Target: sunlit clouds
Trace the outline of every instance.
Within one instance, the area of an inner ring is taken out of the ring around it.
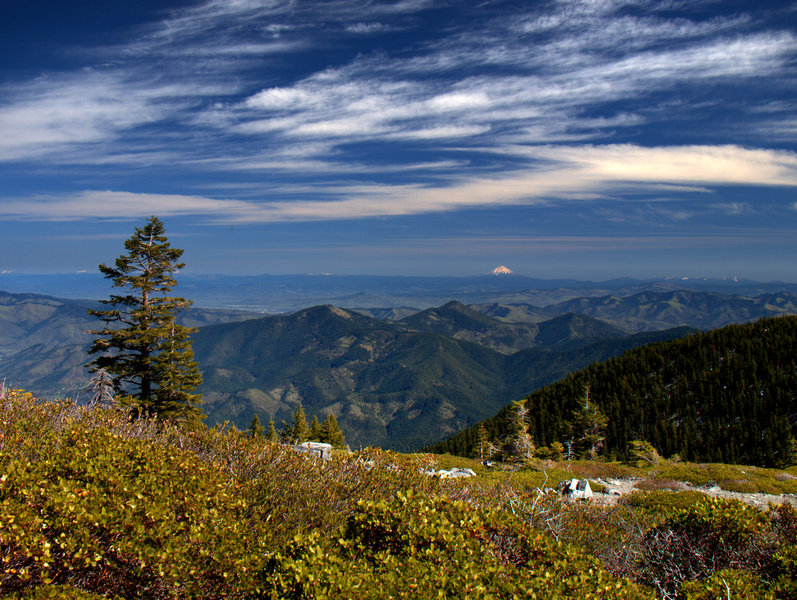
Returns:
[[[77,228],[99,221],[125,222],[156,214],[194,233],[238,231],[231,243],[267,249],[279,225],[311,250],[326,235],[363,248],[396,240],[397,252],[408,227],[424,239],[422,247],[435,247],[437,239],[511,236],[511,227],[540,229],[549,241],[588,231],[585,240],[655,237],[688,231],[690,238],[725,239],[746,232],[766,249],[768,231],[797,224],[794,197],[797,174],[797,9],[787,3],[627,0],[460,3],[447,0],[167,0],[158,7],[111,6],[95,13],[99,33],[106,17],[115,35],[73,35],[68,23],[57,28],[32,7],[19,51],[7,54],[0,88],[0,216],[17,235],[35,223]],[[124,15],[136,16],[126,27]]]
[[[33,197],[0,205],[0,212],[4,217],[50,220],[66,220],[92,217],[114,219],[153,214],[201,216],[212,221],[246,223],[357,219],[372,217],[425,214],[477,207],[546,204],[559,200],[589,202],[621,190],[628,192],[629,183],[664,185],[671,191],[704,192],[706,188],[684,187],[677,184],[769,186],[797,186],[797,154],[735,147],[699,147],[645,148],[629,145],[580,147],[558,146],[539,147],[524,152],[542,161],[535,167],[491,177],[473,178],[444,187],[413,185],[340,185],[326,190],[331,199],[320,201],[305,200],[275,201],[264,199],[246,201],[193,196],[105,191],[85,191],[76,195]],[[729,214],[740,214],[740,204],[725,205]]]

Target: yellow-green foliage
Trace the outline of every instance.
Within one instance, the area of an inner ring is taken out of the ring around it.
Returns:
[[[8,598],[15,600],[102,600],[107,597],[86,591],[67,585],[44,585],[39,587],[30,589],[24,592],[11,594]],[[113,596],[114,600],[121,600],[119,596]]]
[[[702,464],[688,463],[675,463],[663,461],[655,471],[657,478],[687,481],[695,485],[717,485],[723,489],[748,493],[763,493],[772,494],[797,493],[797,478],[791,478],[781,470],[747,466],[740,466],[715,463]]]
[[[246,584],[254,568],[253,560],[266,549],[258,536],[252,535],[243,518],[250,508],[237,483],[226,475],[221,465],[206,463],[190,452],[162,446],[148,440],[125,439],[104,429],[92,428],[75,422],[48,445],[47,450],[33,461],[3,460],[0,499],[0,540],[4,572],[1,586],[8,590],[39,584],[79,582],[94,590],[125,595],[211,597],[226,589],[228,579],[235,578]]]
[[[641,496],[636,504],[610,508],[563,502],[554,495],[540,496],[535,488],[601,470],[586,463],[559,464],[531,462],[520,470],[495,472],[477,464],[448,464],[430,455],[402,455],[375,449],[322,462],[271,442],[222,427],[176,426],[150,419],[130,420],[123,411],[80,408],[68,402],[41,402],[17,390],[0,401],[0,596],[26,600],[121,598],[251,599],[260,598],[523,598],[652,599],[654,592],[617,575],[650,581],[652,558],[688,556],[681,541],[701,541],[704,555],[727,568],[751,571],[737,579],[739,587],[755,575],[779,599],[797,597],[793,584],[797,554],[797,512],[785,507],[765,513],[732,505],[701,505],[690,512],[675,510],[685,496]],[[422,473],[436,461],[438,466],[473,466],[482,475],[475,479],[442,481]],[[712,593],[712,574],[699,566],[677,582],[705,578],[705,586],[691,588],[694,594]],[[675,531],[681,538],[656,536]]]
[[[400,494],[390,501],[361,502],[336,537],[322,539],[316,534],[297,537],[287,550],[273,555],[263,574],[273,599],[322,599],[343,598],[374,599],[400,598],[424,600],[431,598],[534,598],[553,600],[571,598],[600,599],[653,599],[649,591],[609,574],[596,559],[570,546],[554,542],[504,515],[478,511],[468,504],[440,498]]]
[[[666,491],[652,491],[626,495],[619,500],[619,504],[635,508],[655,518],[660,522],[672,515],[690,508],[696,504],[706,500],[706,495],[697,491],[684,491],[680,492]]]
[[[782,546],[774,553],[768,574],[771,578],[773,582],[773,589],[777,591],[780,598],[785,598],[792,599],[797,598],[797,539],[795,539],[794,531],[792,531],[791,540],[791,544]],[[794,511],[792,511],[792,518],[795,518]]]
[[[707,579],[687,582],[682,585],[679,597],[684,600],[714,600],[718,599],[727,600],[776,600],[777,597],[774,592],[765,588],[762,583],[761,578],[758,574],[734,569],[726,569],[716,573]]]
[[[443,484],[421,474],[419,461],[380,451],[324,463],[263,440],[253,440],[236,431],[202,428],[183,430],[150,419],[129,421],[126,414],[109,410],[79,408],[69,403],[39,403],[28,394],[14,393],[0,401],[0,562],[0,593],[49,594],[51,585],[68,585],[108,596],[152,598],[191,598],[246,597],[260,592],[258,577],[267,550],[280,547],[302,531],[331,532],[344,524],[359,498],[379,499],[392,496],[398,489],[413,488],[432,491]]]
[[[720,597],[745,598],[793,598],[794,580],[797,575],[792,549],[797,531],[797,512],[790,506],[775,507],[766,513],[738,501],[707,498],[684,509],[675,511],[660,524],[647,532],[640,556],[639,579],[653,586],[667,599],[678,593],[686,598],[703,599],[718,591],[724,592]],[[758,590],[754,596],[743,595],[753,589]]]

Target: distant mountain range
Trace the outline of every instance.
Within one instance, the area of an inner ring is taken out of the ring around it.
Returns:
[[[401,318],[398,322],[416,330],[434,333],[472,342],[506,354],[533,347],[554,347],[561,349],[600,340],[627,336],[630,332],[599,320],[568,312],[540,322],[534,321],[504,322],[456,301],[452,301],[441,307],[432,308]]]
[[[557,380],[573,370],[648,342],[686,334],[688,329],[633,335],[589,317],[569,314],[535,324],[506,324],[455,302],[394,321],[381,320],[329,305],[314,307],[291,314],[202,326],[194,337],[194,352],[206,379],[201,390],[210,424],[227,420],[244,429],[256,413],[262,421],[288,419],[300,401],[308,413],[321,417],[333,411],[351,443],[411,450],[441,438],[497,411],[501,406],[546,383]],[[0,375],[12,384],[46,395],[79,395],[90,377],[83,367],[90,336],[84,332],[98,323],[84,312],[92,304],[40,296],[3,294],[4,321],[17,324],[0,332],[0,346],[9,349],[0,363]],[[228,321],[251,314],[196,310],[185,315],[188,322]]]
[[[92,338],[88,331],[100,327],[103,323],[88,313],[88,309],[100,309],[103,305],[96,301],[66,299],[29,293],[15,294],[0,291],[0,359],[32,346],[41,345],[53,347],[73,344],[88,343]],[[178,320],[184,326],[195,327],[215,323],[238,321],[259,316],[258,314],[245,311],[210,309],[192,307],[179,315]]]
[[[735,279],[692,279],[682,278],[641,280],[626,278],[600,282],[592,282],[569,279],[543,280],[515,274],[489,274],[467,277],[421,277],[330,275],[325,274],[236,276],[181,273],[174,293],[194,300],[196,306],[250,310],[262,313],[288,313],[314,305],[329,304],[346,308],[366,307],[391,308],[403,306],[423,309],[438,306],[455,299],[465,304],[484,304],[495,303],[546,306],[578,298],[611,296],[624,297],[646,291],[659,292],[689,290],[753,297],[766,293],[786,292],[797,295],[797,283],[763,282]],[[109,283],[98,272],[88,273],[53,275],[0,274],[0,290],[17,293],[30,292],[65,298],[89,299],[106,298],[110,292]]]
[[[484,303],[467,306],[455,300],[423,311],[409,307],[349,310],[325,304],[284,315],[263,317],[253,312],[192,309],[183,316],[183,323],[200,327],[194,338],[194,351],[206,379],[201,389],[210,423],[228,420],[244,429],[256,414],[262,422],[288,420],[299,402],[320,418],[333,411],[351,443],[409,450],[436,441],[498,411],[503,405],[581,368],[646,343],[678,337],[694,331],[685,326],[704,328],[797,312],[797,295],[782,293],[745,297],[682,289],[573,299],[541,307],[522,303]],[[45,395],[74,396],[84,389],[89,377],[83,366],[91,336],[85,332],[99,325],[86,311],[97,302],[60,299],[41,295],[0,293],[0,376],[9,383]],[[512,279],[513,275],[486,276],[494,280]]]
[[[5,379],[9,384],[52,396],[77,396],[87,383],[89,375],[83,366],[88,360],[86,352],[92,338],[88,331],[100,327],[102,322],[88,314],[88,309],[101,307],[100,302],[58,298],[36,294],[13,294],[0,291],[0,379]],[[181,314],[178,319],[181,324],[192,327],[221,322],[237,321],[258,315],[241,311],[195,308],[191,308]]]
[[[628,335],[588,317],[565,315],[541,324],[537,329],[511,328],[454,302],[443,307],[395,322],[379,320],[329,305],[314,307],[288,315],[203,327],[194,337],[194,352],[206,378],[201,390],[210,422],[230,420],[241,429],[247,426],[255,414],[263,419],[288,420],[300,401],[307,412],[322,418],[332,411],[352,445],[373,445],[410,451],[456,431],[497,411],[503,405],[546,383],[552,382],[579,368],[649,342],[678,337],[694,331],[687,328],[659,332]],[[505,349],[525,344],[528,348],[509,355],[470,341],[469,337]],[[513,340],[508,332],[515,332],[519,337]]]
[[[521,304],[478,304],[471,307],[506,323],[533,323],[566,313],[575,313],[590,316],[629,331],[652,331],[683,325],[703,329],[711,329],[734,323],[743,323],[765,317],[797,314],[797,295],[790,293],[765,293],[754,297],[734,296],[712,292],[701,292],[689,290],[673,290],[662,292],[645,291],[624,297],[613,295],[578,298],[543,307]]]

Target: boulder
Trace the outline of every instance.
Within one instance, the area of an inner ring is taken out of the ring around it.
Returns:
[[[332,446],[331,444],[316,442],[306,442],[292,446],[293,450],[311,455],[328,461],[331,458]]]
[[[476,473],[470,469],[464,468],[453,468],[449,470],[429,470],[424,472],[428,475],[442,478],[460,478],[475,477]]]
[[[558,487],[562,494],[570,498],[577,499],[584,499],[593,497],[593,493],[587,479],[571,479],[571,480],[561,482]]]

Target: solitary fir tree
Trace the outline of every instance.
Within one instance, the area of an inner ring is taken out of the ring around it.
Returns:
[[[597,456],[599,450],[603,448],[605,438],[605,434],[609,419],[590,398],[590,389],[588,385],[585,389],[583,401],[579,409],[574,412],[571,417],[570,428],[578,449],[581,454],[593,459]]]
[[[279,436],[275,428],[273,417],[270,417],[266,435],[266,439],[271,442],[279,442]]]
[[[256,414],[249,426],[248,433],[249,437],[254,438],[262,438],[264,434],[265,429],[261,424],[258,416]]]
[[[346,444],[343,432],[340,428],[334,415],[335,414],[330,413],[321,426],[321,441],[328,443],[336,447],[344,447]]]
[[[167,295],[176,283],[173,274],[185,266],[178,262],[184,251],[169,247],[162,222],[152,215],[143,228],[136,228],[133,236],[125,242],[126,253],[117,258],[113,268],[102,263],[98,268],[116,287],[125,289],[125,294],[113,294],[102,303],[111,307],[107,310],[89,310],[91,314],[105,322],[105,328],[90,332],[97,336],[88,352],[98,355],[88,364],[93,371],[104,370],[112,376],[116,391],[121,393],[120,403],[129,406],[135,416],[157,415],[160,419],[195,420],[203,416],[197,406],[201,401],[201,396],[192,392],[203,381],[194,358],[189,336],[195,330],[175,323],[177,314],[191,305],[191,301]]]
[[[300,403],[294,413],[292,422],[290,426],[283,422],[282,438],[285,442],[297,444],[302,443],[308,440],[309,432],[309,427],[307,423],[305,412],[301,403]]]

